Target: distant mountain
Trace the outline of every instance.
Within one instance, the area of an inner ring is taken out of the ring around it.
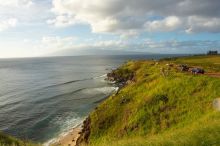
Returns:
[[[152,54],[154,53],[144,52],[137,52],[133,51],[117,50],[112,50],[96,49],[84,49],[80,50],[68,49],[69,50],[64,50],[60,51],[50,54],[50,56],[70,56],[87,55],[124,55],[141,54]]]

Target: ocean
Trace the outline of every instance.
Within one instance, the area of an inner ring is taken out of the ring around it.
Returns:
[[[111,71],[111,69],[116,68],[128,60],[147,59],[158,59],[166,57],[179,56],[181,55],[118,55],[116,56],[88,56],[66,57],[31,58],[15,59],[0,59],[0,130],[4,133],[12,135],[19,138],[31,140],[35,142],[44,143],[49,141],[70,130],[82,122],[91,110],[95,108],[97,104],[115,91],[117,87],[109,82],[105,81],[106,74]]]

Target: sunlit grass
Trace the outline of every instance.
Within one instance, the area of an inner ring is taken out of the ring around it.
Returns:
[[[0,146],[39,146],[39,145],[31,143],[32,142],[26,141],[19,140],[10,136],[0,133]]]
[[[90,145],[100,145],[104,146],[115,145],[123,146],[170,145],[216,145],[220,144],[220,118],[219,114],[212,107],[212,103],[214,99],[220,97],[220,78],[216,78],[202,75],[192,75],[187,73],[183,73],[177,70],[175,66],[180,63],[186,63],[192,65],[200,66],[214,72],[220,71],[220,64],[218,64],[220,57],[216,56],[205,57],[197,56],[164,61],[157,63],[150,61],[129,62],[120,68],[120,72],[126,71],[127,72],[135,72],[135,82],[131,83],[124,88],[116,95],[109,98],[105,101],[90,115],[92,123],[91,124]],[[166,63],[176,63],[173,67],[167,67]],[[161,73],[161,68],[165,69],[166,74],[164,77]]]

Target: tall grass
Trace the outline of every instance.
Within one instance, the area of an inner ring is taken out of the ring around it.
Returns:
[[[181,63],[186,63],[204,67],[208,67],[210,63],[214,64],[215,68],[209,68],[210,70],[215,72],[220,69],[220,65],[216,64],[215,63],[220,61],[220,56],[211,56],[209,60],[206,56],[204,59],[210,62],[208,64],[199,62],[204,58],[199,56],[200,57],[181,58],[170,61],[161,61],[157,64],[151,61],[141,61],[129,62],[120,69],[120,72],[124,72],[121,70],[132,70],[135,74],[135,82],[130,83],[125,87],[116,95],[110,97],[105,101],[99,105],[97,109],[91,113],[91,132],[89,140],[89,145],[109,146],[110,145],[129,146],[138,145],[136,146],[147,145],[220,145],[220,116],[212,107],[212,103],[214,99],[220,97],[220,79],[207,76],[197,75],[197,76],[186,73],[179,72],[176,67],[167,67],[166,64],[172,62],[176,64]],[[161,75],[161,68],[165,68],[166,76]]]
[[[0,146],[39,146],[41,145],[34,144],[28,141],[23,141],[12,137],[4,134],[0,133]]]

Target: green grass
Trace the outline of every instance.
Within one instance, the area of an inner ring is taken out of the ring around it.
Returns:
[[[23,141],[7,135],[0,133],[0,146],[39,146],[41,145],[34,144],[28,141]]]
[[[220,145],[220,112],[217,112],[213,109],[212,104],[213,99],[220,97],[220,78],[216,78],[202,75],[193,75],[186,73],[179,72],[175,67],[168,67],[164,64],[170,63],[181,64],[181,63],[203,67],[211,72],[216,72],[220,71],[220,56],[196,56],[165,60],[160,61],[158,65],[151,61],[131,61],[121,67],[120,72],[128,73],[132,72],[135,74],[134,79],[135,81],[125,87],[116,95],[110,97],[101,104],[90,114],[91,122],[91,131],[89,139],[89,145],[108,146],[143,146],[147,145],[151,146],[190,145],[214,145]],[[161,68],[165,68],[165,78],[161,73]]]
[[[110,141],[103,141],[100,143],[93,144],[93,145],[100,146],[110,146],[108,145],[119,146],[189,146],[187,145],[194,146],[211,146],[209,145],[215,146],[219,146],[220,142],[220,127],[219,123],[220,121],[220,117],[219,113],[213,112],[204,117],[193,122],[191,124],[179,129],[171,129],[161,133],[149,136],[143,137],[145,136],[136,136],[124,138],[120,140]]]
[[[220,55],[212,55],[210,56],[196,56],[186,57],[178,58],[164,59],[164,60],[173,62],[181,64],[186,64],[194,66],[199,66],[203,67],[206,71],[216,72],[220,72],[220,67],[219,69],[220,63],[220,58],[219,60]]]

